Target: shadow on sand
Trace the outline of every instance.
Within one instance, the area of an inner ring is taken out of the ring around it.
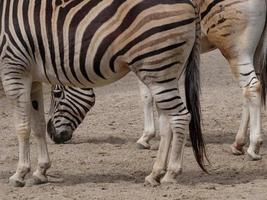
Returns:
[[[257,170],[253,169],[245,171],[239,171],[235,168],[227,168],[217,171],[210,171],[210,174],[206,174],[198,170],[191,171],[187,171],[183,173],[177,177],[177,183],[183,185],[195,185],[203,183],[210,184],[231,185],[235,185],[243,183],[247,183],[256,180],[263,180],[267,179],[267,167],[263,170]],[[68,186],[80,184],[93,183],[113,183],[122,182],[143,183],[145,178],[150,172],[141,171],[137,171],[131,174],[92,174],[88,173],[78,174],[66,174],[58,173],[57,177],[60,177],[60,181],[50,181],[60,185]]]

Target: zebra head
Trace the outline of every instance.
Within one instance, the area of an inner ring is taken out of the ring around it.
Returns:
[[[74,131],[84,119],[88,111],[91,109],[95,102],[95,97],[93,89],[83,89],[74,87],[55,85],[57,86],[52,86],[51,93],[50,118],[47,125],[47,130],[48,134],[53,141],[58,144],[63,143],[71,139]]]

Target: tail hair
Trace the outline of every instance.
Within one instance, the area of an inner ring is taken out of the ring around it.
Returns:
[[[194,45],[190,55],[188,61],[185,71],[185,92],[187,108],[191,115],[191,120],[189,126],[189,132],[193,150],[196,160],[198,164],[203,171],[208,173],[204,165],[205,158],[209,162],[206,152],[204,140],[202,135],[201,124],[201,115],[200,98],[199,100],[200,92],[200,74],[199,70],[200,62],[200,41],[201,37],[200,16],[196,20],[196,37]]]

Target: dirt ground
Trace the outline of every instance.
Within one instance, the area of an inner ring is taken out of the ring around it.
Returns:
[[[92,200],[96,199],[117,200],[162,200],[166,199],[175,200],[185,199],[196,200],[222,200],[229,199],[234,200],[245,199],[267,200],[267,143],[265,135],[264,145],[262,149],[263,159],[257,162],[249,161],[246,156],[234,156],[230,154],[229,147],[233,140],[239,125],[241,109],[241,91],[232,76],[226,62],[219,53],[216,51],[202,56],[202,97],[203,127],[208,149],[208,153],[212,164],[209,175],[203,173],[196,164],[190,147],[185,148],[184,171],[178,178],[178,183],[173,185],[164,185],[154,188],[143,185],[144,177],[150,173],[157,152],[151,150],[143,151],[137,149],[135,143],[142,132],[143,123],[142,106],[140,99],[137,80],[132,73],[119,82],[96,90],[97,101],[95,106],[84,122],[75,133],[73,139],[68,144],[60,145],[55,145],[48,138],[50,156],[52,161],[52,168],[48,171],[49,183],[43,185],[20,188],[13,188],[8,185],[8,177],[15,172],[18,156],[17,138],[13,128],[12,115],[6,98],[2,95],[0,102],[0,200],[18,199],[23,200],[29,199],[64,200],[85,199]],[[32,137],[31,154],[33,171],[36,165],[36,143]],[[263,113],[263,133],[265,134],[267,126],[267,117]],[[45,96],[46,102],[46,112],[49,108],[49,94],[48,89]],[[154,145],[159,141],[153,140]]]

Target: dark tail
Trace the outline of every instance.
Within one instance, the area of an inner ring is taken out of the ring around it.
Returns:
[[[200,77],[199,73],[200,59],[200,42],[201,36],[200,17],[196,21],[196,39],[193,48],[189,57],[187,65],[185,71],[185,92],[186,98],[187,108],[191,115],[191,121],[189,127],[190,139],[191,139],[193,151],[197,162],[202,170],[206,172],[207,171],[204,165],[204,159],[208,160],[206,153],[204,139],[203,141],[201,126],[201,112],[199,96],[200,94]]]
[[[266,103],[266,99],[267,81],[267,14],[266,12],[265,26],[261,39],[257,48],[258,55],[253,58],[256,59],[254,62],[256,69],[259,69],[260,77],[259,77],[261,84],[262,88],[261,89],[261,93],[262,103],[265,107]],[[266,1],[266,6],[267,4],[267,0]]]

